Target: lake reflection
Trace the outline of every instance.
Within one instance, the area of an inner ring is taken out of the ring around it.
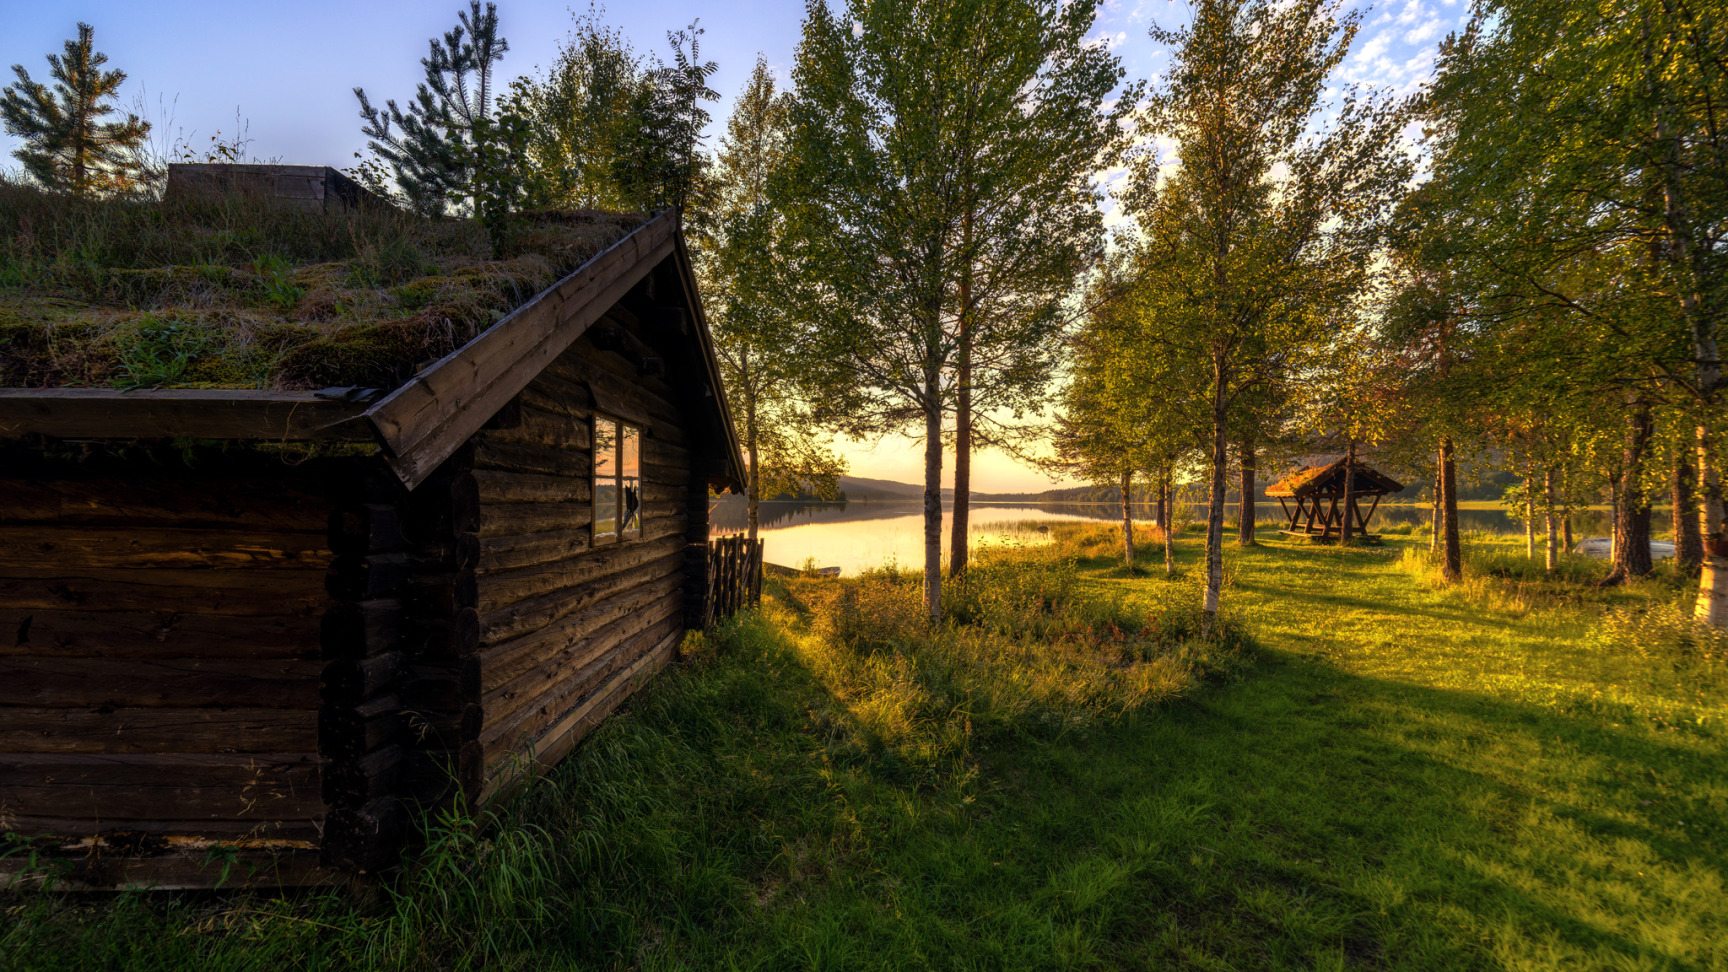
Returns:
[[[854,501],[843,504],[818,504],[795,502],[763,502],[760,509],[760,533],[765,542],[766,561],[796,568],[812,558],[817,566],[839,566],[846,575],[891,563],[917,568],[923,564],[923,507],[918,502]],[[1036,524],[1061,521],[1119,521],[1120,508],[1111,504],[1017,504],[973,503],[968,536],[974,549],[983,544],[1042,543],[1048,540],[1034,528]],[[1465,532],[1522,533],[1522,525],[1502,510],[1460,510],[1460,525]],[[744,531],[748,522],[744,500],[729,495],[716,501],[710,518],[715,536]],[[1413,523],[1427,526],[1430,508],[1423,506],[1380,507],[1374,518],[1374,528]],[[1573,522],[1578,538],[1607,533],[1605,513],[1581,513]],[[1278,504],[1257,504],[1256,517],[1263,523],[1284,518]],[[1137,523],[1150,524],[1154,517],[1151,506],[1135,506]],[[950,548],[949,508],[946,504],[942,544],[945,558]],[[1232,530],[1236,519],[1235,503],[1226,511]],[[1204,521],[1204,507],[1197,505],[1193,519]],[[1666,529],[1665,522],[1652,522],[1656,533]]]

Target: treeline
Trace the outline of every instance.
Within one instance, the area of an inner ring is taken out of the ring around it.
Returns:
[[[1360,24],[1328,3],[1202,0],[1188,29],[1155,33],[1177,53],[1145,112],[1173,148],[1140,153],[1127,203],[1137,227],[1089,287],[1058,437],[1063,459],[1098,482],[1168,484],[1196,476],[1210,484],[1206,608],[1218,606],[1224,492],[1233,473],[1248,490],[1267,455],[1324,452],[1434,476],[1412,485],[1439,493],[1442,531],[1436,554],[1446,578],[1460,577],[1458,464],[1467,459],[1495,465],[1520,515],[1546,535],[1546,566],[1558,569],[1560,527],[1576,508],[1605,498],[1615,507],[1614,581],[1650,572],[1650,506],[1672,505],[1680,567],[1702,573],[1697,619],[1728,625],[1728,563],[1718,471],[1723,417],[1719,342],[1728,255],[1728,167],[1719,107],[1728,93],[1728,37],[1717,6],[1684,0],[1642,0],[1614,6],[1479,0],[1469,25],[1440,44],[1435,79],[1402,101],[1342,85],[1334,75]]]

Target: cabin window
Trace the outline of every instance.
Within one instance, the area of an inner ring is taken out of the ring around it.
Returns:
[[[592,535],[595,543],[640,538],[642,533],[641,504],[641,430],[636,426],[605,416],[596,416],[594,422],[593,455],[594,466]]]

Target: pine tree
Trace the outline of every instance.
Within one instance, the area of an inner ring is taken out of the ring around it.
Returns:
[[[496,4],[470,0],[470,10],[459,14],[458,26],[429,42],[429,55],[421,60],[426,74],[406,112],[390,99],[381,111],[373,106],[362,88],[354,88],[370,149],[389,164],[404,195],[418,211],[441,214],[448,206],[469,207],[476,205],[475,159],[489,154],[487,143],[497,130],[491,119],[494,66],[508,50],[508,42],[497,35],[498,20]]]
[[[12,65],[18,81],[0,94],[0,111],[8,134],[22,138],[26,144],[13,152],[32,176],[48,188],[86,197],[135,190],[143,167],[134,156],[149,132],[150,124],[129,113],[120,121],[101,120],[117,110],[111,102],[127,76],[122,70],[101,70],[108,57],[93,50],[93,26],[80,22],[77,39],[65,42],[63,55],[47,55],[53,87],[34,81],[22,65]]]

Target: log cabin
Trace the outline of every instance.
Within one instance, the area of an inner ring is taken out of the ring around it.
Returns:
[[[428,318],[411,279],[387,290],[352,267],[332,277],[328,265],[197,270],[274,315],[272,288],[302,295],[280,328],[310,328],[310,347],[279,348],[260,387],[118,387],[130,375],[122,352],[112,381],[56,385],[44,347],[111,311],[108,338],[137,340],[136,312],[198,323],[201,303],[126,289],[121,309],[50,299],[46,325],[19,301],[1,302],[0,452],[0,877],[54,874],[63,888],[281,886],[348,881],[392,866],[422,813],[454,800],[481,809],[560,758],[674,656],[686,630],[713,616],[707,598],[709,494],[741,483],[741,461],[688,253],[675,214],[635,218],[588,214],[540,215],[529,228],[582,229],[593,245],[532,256],[550,286],[526,295],[507,267],[427,259],[435,280],[512,281],[468,336],[458,320]],[[346,355],[319,303],[321,278],[373,313],[359,331],[411,335],[385,355]],[[428,362],[412,361],[435,331],[451,348]],[[321,212],[300,219],[356,218]]]

